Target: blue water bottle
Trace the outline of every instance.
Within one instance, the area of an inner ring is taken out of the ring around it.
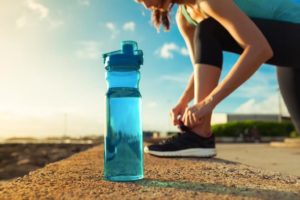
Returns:
[[[144,178],[143,155],[142,115],[141,112],[141,95],[139,89],[140,72],[139,71],[140,67],[143,63],[143,52],[139,50],[136,42],[132,41],[123,41],[121,44],[121,50],[103,54],[106,72],[106,78],[108,89],[106,96],[106,128],[104,138],[104,179],[112,181],[132,181]]]

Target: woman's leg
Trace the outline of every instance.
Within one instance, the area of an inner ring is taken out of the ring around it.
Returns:
[[[210,94],[210,93],[218,84],[221,72],[221,68],[210,65],[204,64],[196,64],[194,70],[194,103],[197,104]],[[193,131],[200,135],[204,137],[210,135],[211,131],[211,119],[212,113],[210,113],[203,118],[203,123],[192,128],[192,132]]]
[[[215,34],[215,29],[217,24],[213,22],[210,18],[208,18],[199,23],[195,31],[194,37],[195,55],[194,76],[194,103],[196,104],[200,102],[208,96],[211,92],[218,84],[220,77],[222,68],[223,60],[222,48],[218,39]],[[212,112],[203,118],[203,123],[200,124],[192,128],[192,131],[203,137],[210,135],[211,131],[211,118]]]
[[[279,85],[280,90],[283,97],[284,101],[291,116],[292,121],[298,134],[300,134],[300,68],[286,67],[277,66],[277,77]]]

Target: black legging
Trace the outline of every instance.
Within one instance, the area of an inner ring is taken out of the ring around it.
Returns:
[[[278,21],[262,19],[252,18],[253,21],[265,36],[273,50],[274,56],[266,62],[266,63],[278,66],[277,69],[277,76],[280,90],[297,132],[300,134],[300,24]],[[244,51],[229,33],[222,25],[212,18],[207,18],[198,24],[196,30],[194,39],[195,49],[195,63],[207,64],[222,68],[223,60],[223,56],[222,51],[227,51],[240,54]]]

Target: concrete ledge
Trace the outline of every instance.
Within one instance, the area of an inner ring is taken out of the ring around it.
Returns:
[[[0,199],[99,199],[196,199],[293,199],[300,199],[300,177],[292,176],[285,176],[279,173],[265,171],[237,163],[215,158],[211,159],[198,159],[194,158],[184,159],[173,159],[159,158],[145,155],[145,179],[141,181],[126,183],[115,183],[102,180],[103,172],[103,146],[98,146],[82,153],[76,154],[65,160],[50,164],[43,168],[30,173],[22,178],[0,185]]]

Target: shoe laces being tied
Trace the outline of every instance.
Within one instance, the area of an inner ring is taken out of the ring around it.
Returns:
[[[180,123],[179,128],[182,132],[192,132],[190,128],[186,126],[182,123]]]
[[[180,123],[180,124],[179,128],[181,132],[178,132],[174,135],[160,142],[159,144],[163,144],[172,143],[176,141],[180,140],[180,138],[182,138],[186,136],[186,134],[189,134],[193,132],[186,126],[182,124],[184,123]]]
[[[179,133],[175,133],[177,134],[172,136],[168,138],[167,138],[160,142],[158,143],[160,144],[164,144],[173,143],[173,142],[178,140],[179,138],[183,136],[184,133],[178,132]]]

